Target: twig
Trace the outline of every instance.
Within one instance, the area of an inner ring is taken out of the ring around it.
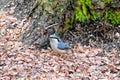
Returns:
[[[59,24],[57,23],[50,25],[45,28],[45,30],[46,30]]]

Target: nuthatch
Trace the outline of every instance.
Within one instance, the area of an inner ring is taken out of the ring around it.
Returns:
[[[51,34],[53,35],[50,35],[50,42],[51,48],[52,48],[54,52],[61,53],[67,53],[69,49],[70,51],[70,49],[61,39],[60,41],[60,37],[59,39],[55,34]]]

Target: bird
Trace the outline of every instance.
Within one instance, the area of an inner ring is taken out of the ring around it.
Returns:
[[[52,34],[52,36],[51,34],[49,38],[50,40],[50,45],[53,51],[59,53],[67,53],[70,49],[61,39],[54,34]]]

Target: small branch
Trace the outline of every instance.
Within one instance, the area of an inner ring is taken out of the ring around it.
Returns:
[[[45,30],[46,30],[55,26],[59,24],[57,23],[50,25],[45,28]]]

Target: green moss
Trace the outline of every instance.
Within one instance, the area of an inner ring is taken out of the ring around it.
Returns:
[[[100,12],[95,10],[93,10],[93,8],[91,0],[77,0],[78,2],[77,6],[74,8],[75,16],[75,20],[79,21],[83,23],[88,20],[90,19],[94,20],[98,20],[96,19],[100,16]]]
[[[115,25],[119,25],[120,23],[120,11],[115,11],[112,9],[108,9],[110,10],[105,11],[105,16],[104,14],[105,18],[105,22],[106,20],[107,22],[112,24]]]
[[[74,8],[75,15],[75,18],[76,20],[84,23],[84,22],[90,18],[90,15],[88,11],[88,8],[92,8],[91,0],[77,0],[78,4],[76,5],[79,5]]]
[[[86,22],[84,21],[88,19],[88,18],[87,14],[85,10],[84,11],[80,10],[77,6],[75,9],[75,19],[81,22]]]
[[[104,2],[109,3],[112,1],[110,0],[103,0]]]
[[[100,16],[101,12],[93,10],[90,11],[91,15],[90,18],[93,20],[97,20]]]
[[[97,3],[100,7],[100,8],[104,10],[94,10],[93,7],[93,3],[92,5],[91,0],[76,0],[77,2],[76,6],[74,8],[75,20],[78,21],[82,22],[83,23],[88,20],[92,19],[93,20],[98,20],[96,19],[104,20],[104,21],[114,25],[116,25],[120,24],[120,11],[113,10],[111,7],[107,8],[109,7],[106,7],[106,4],[110,4],[108,5],[111,6],[111,0],[101,0],[98,2]]]

